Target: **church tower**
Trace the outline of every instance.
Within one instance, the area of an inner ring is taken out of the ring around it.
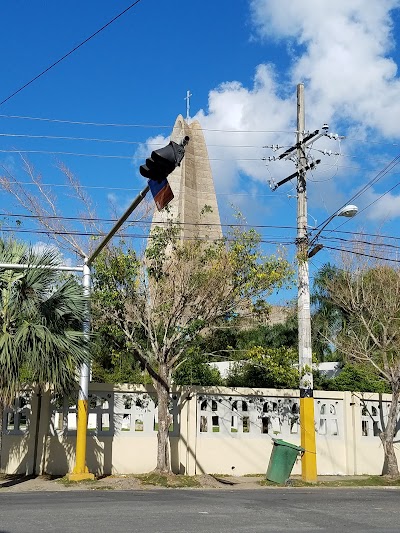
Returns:
[[[179,144],[186,135],[191,139],[185,149],[185,156],[181,164],[167,177],[175,197],[169,205],[169,213],[155,211],[152,222],[152,227],[159,225],[171,218],[181,224],[181,239],[195,238],[216,240],[222,237],[222,231],[213,179],[206,146],[202,130],[199,121],[194,121],[189,125],[180,114],[176,120],[171,137],[171,140]]]

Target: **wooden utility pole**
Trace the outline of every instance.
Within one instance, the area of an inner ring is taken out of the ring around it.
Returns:
[[[308,258],[307,206],[306,181],[307,161],[304,142],[305,122],[304,91],[304,84],[297,84],[297,241],[298,287],[298,336],[300,383],[300,413],[301,445],[305,450],[302,459],[302,480],[314,483],[317,479],[316,456],[316,442],[314,413],[311,332],[310,299]]]

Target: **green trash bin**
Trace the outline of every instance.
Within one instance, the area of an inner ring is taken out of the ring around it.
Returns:
[[[292,444],[280,439],[273,439],[274,444],[270,459],[266,477],[270,481],[282,484],[286,482],[289,478],[296,459],[299,453],[303,453],[305,451],[302,447]]]

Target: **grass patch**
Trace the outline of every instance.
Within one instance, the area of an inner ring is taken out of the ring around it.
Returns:
[[[91,480],[93,479],[89,479],[78,481],[70,480],[65,476],[58,479],[56,479],[56,482],[61,484],[67,487],[69,486],[73,486],[97,483],[98,479]]]
[[[384,476],[368,476],[368,477],[357,479],[347,479],[331,481],[322,481],[318,482],[318,485],[325,486],[389,486],[400,486],[400,478],[391,478]]]
[[[261,486],[281,486],[304,487],[364,487],[387,486],[400,486],[400,478],[391,478],[384,476],[364,476],[366,477],[354,478],[350,477],[346,479],[346,476],[342,479],[326,480],[317,481],[316,483],[308,483],[301,480],[302,479],[290,478],[289,482],[285,484],[280,484],[264,479],[259,482]]]
[[[135,477],[140,481],[142,485],[146,485],[159,486],[169,488],[178,488],[197,487],[201,486],[195,477],[191,476],[177,475],[164,475],[152,472],[148,474],[136,475]]]

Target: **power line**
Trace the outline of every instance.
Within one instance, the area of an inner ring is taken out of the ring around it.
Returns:
[[[121,144],[136,145],[163,146],[163,143],[159,143],[151,142],[149,143],[141,141],[132,141],[121,139],[111,139],[95,138],[85,137],[63,136],[42,135],[24,134],[4,133],[0,133],[0,137],[23,138],[35,139],[58,140],[80,141]],[[229,145],[211,144],[207,144],[207,147],[232,148],[246,148],[261,149],[265,146],[257,145]]]
[[[121,123],[104,123],[88,121],[76,121],[64,119],[57,119],[41,117],[37,117],[13,115],[0,114],[0,118],[19,119],[26,120],[50,122],[51,123],[58,123],[80,125],[85,125],[99,127],[111,127],[134,128],[169,129],[172,130],[176,127],[173,125],[145,124]],[[207,131],[227,133],[281,133],[294,134],[297,132],[293,130],[249,130],[202,128],[202,131]]]
[[[80,189],[107,190],[112,191],[116,191],[137,192],[143,189],[138,188],[122,187],[99,186],[83,185],[74,185],[75,188]],[[249,193],[219,192],[215,192],[216,196],[253,196],[253,193]],[[46,187],[71,188],[71,184],[47,183],[41,183],[41,186]],[[263,197],[285,196],[287,195],[284,193],[276,194],[257,194],[257,197]],[[16,181],[16,184],[22,186],[36,186],[35,182],[26,182]],[[204,194],[208,191],[198,191],[199,194]]]
[[[324,248],[332,250],[344,252],[362,256],[376,259],[384,261],[389,261],[393,262],[400,263],[400,260],[383,257],[376,256],[371,254],[367,254],[365,253],[352,250],[348,250],[343,248],[338,248],[330,246],[324,246]]]
[[[352,231],[338,230],[334,230],[338,233],[348,234],[366,236],[391,239],[400,240],[400,237],[397,237],[384,234],[378,234],[362,232]],[[322,230],[330,232],[332,230]]]
[[[59,215],[48,215],[18,214],[0,213],[0,216],[17,218],[40,219],[44,219],[49,220],[53,219],[86,222],[95,222],[114,223],[119,219],[94,218],[58,216]],[[232,224],[225,223],[227,224],[192,222],[173,221],[174,225],[182,226],[219,227],[227,227],[255,229],[255,228],[276,229],[297,229],[293,226],[265,225],[252,225],[232,223]],[[144,220],[134,220],[130,222],[150,225],[153,222]],[[156,224],[168,224],[168,221],[164,222],[161,221]]]
[[[115,223],[118,219],[97,217],[93,218],[79,216],[49,215],[42,215],[44,216],[29,214],[0,212],[0,217],[4,217],[35,219],[53,219],[69,221],[88,222],[94,222]],[[210,223],[173,221],[175,225],[185,226],[215,226],[254,229],[288,229],[297,230],[297,226],[286,226],[261,224],[257,225],[247,224],[223,223]],[[376,234],[363,232],[338,230],[338,233],[360,236],[381,238],[386,239],[400,240],[400,237],[383,234]],[[342,240],[345,242],[364,242],[373,245],[379,245],[385,243],[373,243],[369,241],[343,239],[339,237],[321,235],[322,238],[328,240]],[[129,222],[145,225],[149,225],[153,222],[144,220],[133,220]],[[168,224],[161,221],[156,224]],[[392,246],[388,244],[387,246]]]
[[[400,153],[383,169],[376,175],[363,187],[354,195],[350,199],[349,201],[345,203],[342,207],[353,201],[363,194],[367,190],[374,185],[381,179],[387,175],[395,166],[397,166],[400,160]]]
[[[139,3],[142,0],[137,0],[129,6],[96,31],[83,41],[48,67],[33,78],[0,102],[0,106],[2,105],[30,85],[49,71],[88,42],[105,29],[122,16]]]
[[[396,166],[397,166],[400,160],[400,153],[385,167],[380,171],[366,184],[355,194],[336,211],[338,212],[348,204],[355,200],[359,197],[367,190],[374,185],[381,179],[385,176]],[[348,219],[338,226],[332,230],[328,230],[328,232],[334,231],[341,227],[349,221]],[[315,231],[326,223],[328,219],[319,224],[313,231]]]
[[[0,149],[0,153],[30,154],[53,155],[62,155],[82,157],[87,157],[111,159],[132,160],[142,160],[144,157],[127,156],[116,154],[98,154],[84,153],[60,151],[36,150],[5,149]],[[252,158],[236,158],[232,157],[220,158],[211,158],[198,156],[198,159],[203,159],[209,161],[258,161],[264,163],[264,159],[262,157]],[[333,166],[338,169],[345,169],[362,171],[363,170],[369,171],[371,169],[344,165],[333,165],[321,162],[320,167],[325,166],[331,167]],[[309,180],[313,182],[317,180]],[[54,186],[60,186],[59,184]],[[272,194],[267,196],[273,196]]]
[[[353,244],[364,244],[370,246],[374,248],[390,248],[394,250],[399,250],[400,246],[393,244],[382,242],[373,242],[364,240],[356,239],[347,239],[339,237],[335,237],[331,236],[333,237],[322,237],[325,239],[332,241],[336,241]]]
[[[65,235],[87,237],[101,237],[105,235],[105,233],[90,231],[81,231],[51,230],[31,228],[24,228],[18,227],[6,228],[2,227],[0,232],[7,233],[24,233],[52,236],[61,236]],[[353,250],[349,250],[345,248],[339,248],[332,246],[324,245],[325,250],[326,249],[343,252],[378,259],[383,261],[400,262],[400,260],[387,257],[383,257]],[[278,245],[283,245],[287,246],[296,244],[294,240],[282,238],[268,239],[260,239],[261,244]],[[122,238],[149,239],[154,238],[151,234],[123,233],[117,235]],[[350,241],[343,239],[341,240],[345,242],[351,242],[355,244],[366,244],[376,247],[374,243],[363,241]],[[215,239],[204,237],[194,237],[195,240],[210,241]],[[400,247],[389,245],[385,245],[396,249],[400,249]],[[204,224],[193,224],[185,223],[191,225],[198,226]],[[385,246],[384,242],[381,246]],[[233,239],[227,239],[228,241]]]
[[[84,153],[69,151],[34,150],[16,149],[0,149],[0,153],[30,154],[53,155],[61,155],[83,157],[103,158],[108,159],[135,160],[142,160],[144,157],[132,156],[128,156],[116,154],[104,154]],[[198,159],[202,159],[210,161],[257,161],[264,163],[265,159],[263,157],[249,158],[238,158],[234,157],[214,158],[203,157],[199,156]],[[344,165],[334,165],[326,163],[321,163],[320,166],[326,166],[344,169],[349,169],[361,171],[362,170],[369,170],[371,169],[355,167]],[[213,145],[217,147],[221,145]]]
[[[360,213],[364,211],[371,206],[380,200],[385,196],[396,188],[400,185],[400,182],[398,182],[388,190],[380,195],[379,197],[374,200],[369,204],[363,208],[360,212]]]
[[[174,125],[163,125],[143,124],[121,123],[103,123],[88,121],[82,121],[63,119],[58,119],[42,117],[23,116],[17,115],[12,115],[0,114],[0,118],[15,119],[49,122],[52,123],[70,124],[77,125],[86,125],[100,127],[112,127],[135,128],[149,128],[172,129]]]
[[[98,237],[103,237],[107,234],[87,231],[75,231],[53,230],[14,227],[12,228],[0,228],[0,233],[24,233],[44,235],[50,237],[55,235],[60,236],[65,236]],[[148,234],[122,233],[115,235],[121,238],[130,238],[151,239],[156,238],[154,235]],[[196,240],[210,242],[216,242],[216,239],[211,237],[201,237],[190,236],[182,238],[185,240]],[[276,240],[260,240],[264,244],[270,244],[275,245],[290,244],[292,243],[286,243]],[[235,239],[223,238],[220,240],[225,240],[231,242]]]
[[[103,158],[108,158],[130,160],[142,160],[143,157],[134,156],[130,156],[107,154],[100,154],[82,153],[62,151],[34,150],[29,150],[11,149],[13,150],[0,149],[0,153],[34,154],[55,155],[62,155],[86,157]],[[204,159],[210,161],[226,161],[230,160],[239,161],[262,161],[262,158],[218,158],[198,157],[198,159]]]

